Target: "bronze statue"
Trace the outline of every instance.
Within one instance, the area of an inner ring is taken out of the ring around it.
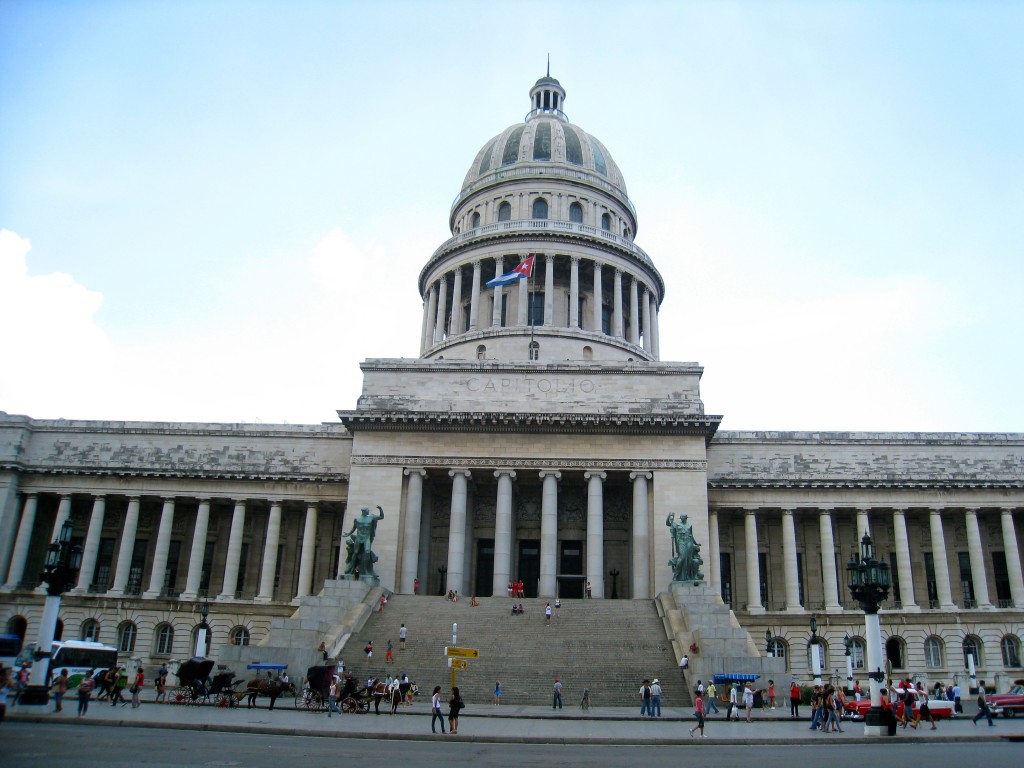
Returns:
[[[360,514],[353,522],[352,528],[346,535],[346,567],[343,575],[347,578],[357,579],[371,577],[375,577],[373,565],[378,559],[371,547],[375,535],[377,522],[384,519],[384,510],[378,505],[379,516],[371,515],[369,507],[363,506]]]
[[[699,553],[701,546],[696,541],[693,535],[692,525],[687,522],[687,515],[681,514],[679,520],[675,521],[675,514],[670,512],[666,520],[666,525],[671,530],[673,549],[673,556],[668,563],[673,570],[673,581],[690,582],[703,582],[704,576],[700,570],[703,560]]]

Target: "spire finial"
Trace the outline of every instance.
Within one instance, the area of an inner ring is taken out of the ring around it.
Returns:
[[[550,77],[550,53],[548,53],[547,56],[547,77]]]

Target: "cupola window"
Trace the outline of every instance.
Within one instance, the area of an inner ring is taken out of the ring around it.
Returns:
[[[583,165],[583,157],[582,146],[579,138],[573,129],[567,126],[563,126],[565,139],[566,157],[567,162],[577,165]]]
[[[502,160],[502,165],[514,164],[518,159],[520,143],[525,126],[519,126],[511,133],[506,142],[503,153]]]
[[[590,144],[593,152],[596,170],[601,174],[607,176],[607,168],[604,156],[598,144],[591,138]]]
[[[498,212],[498,221],[509,221],[511,218],[511,205],[507,202],[503,202],[499,205]]]
[[[536,161],[551,161],[551,126],[550,122],[545,121],[538,124],[535,133],[533,159]]]
[[[479,169],[478,174],[482,175],[490,169],[491,165],[491,156],[495,141],[491,141],[487,146],[483,154]]]
[[[570,222],[583,224],[583,208],[581,204],[577,202],[573,202],[569,208],[569,216]]]
[[[475,229],[479,227],[481,218],[479,212],[473,212],[471,219],[471,228]]]
[[[532,208],[532,219],[548,219],[548,202],[543,198],[538,198],[534,200]]]
[[[601,217],[601,228],[606,231],[611,231],[611,218],[608,213],[604,213]]]

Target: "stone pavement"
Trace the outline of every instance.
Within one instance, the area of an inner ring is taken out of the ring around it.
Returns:
[[[752,723],[724,721],[724,715],[709,717],[705,731],[708,738],[690,737],[688,732],[695,722],[691,712],[680,709],[665,709],[661,720],[641,719],[637,710],[624,708],[565,709],[556,711],[547,706],[500,706],[471,703],[461,717],[459,735],[444,738],[481,742],[527,743],[681,744],[690,743],[722,743],[765,744],[819,741],[863,741],[863,724],[844,720],[844,733],[826,734],[809,730],[809,720],[775,716],[778,711],[756,712]],[[85,718],[76,717],[77,700],[67,701],[62,714],[27,706],[8,707],[8,718],[14,721],[87,725],[95,724],[326,737],[401,739],[443,738],[430,735],[429,698],[408,707],[400,707],[398,715],[368,713],[335,715],[295,710],[289,701],[271,711],[264,705],[252,709],[203,706],[165,705],[145,702],[139,709],[93,701]],[[935,732],[926,728],[899,730],[896,737],[871,741],[994,741],[1007,738],[1024,741],[1024,718],[997,718],[995,727],[988,727],[983,719],[976,727],[968,714],[951,721],[940,721]]]

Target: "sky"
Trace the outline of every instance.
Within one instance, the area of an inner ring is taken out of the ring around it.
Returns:
[[[297,423],[337,422],[336,409],[354,409],[362,384],[360,360],[418,356],[422,309],[416,278],[431,253],[449,237],[449,209],[478,150],[529,110],[528,91],[547,66],[566,89],[565,113],[606,146],[622,171],[640,220],[635,242],[650,255],[667,283],[660,318],[662,360],[700,362],[704,405],[729,430],[811,430],[1024,432],[1024,252],[1024,2],[968,2],[435,2],[3,0],[0,14],[0,410],[43,419]]]

